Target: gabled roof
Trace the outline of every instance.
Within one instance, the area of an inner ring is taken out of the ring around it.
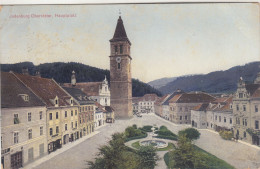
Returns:
[[[172,103],[205,103],[214,101],[215,99],[214,97],[208,94],[200,92],[195,92],[197,93],[184,93],[180,95],[182,96],[178,97],[175,97],[168,102]]]
[[[164,105],[169,105],[169,101],[176,95],[180,94],[185,93],[185,92],[181,90],[177,90],[173,92],[166,100],[163,104]]]
[[[162,97],[161,97],[158,99],[157,100],[155,103],[157,105],[163,104],[167,99],[170,95],[168,94],[166,95],[165,95]]]
[[[58,105],[61,106],[70,106],[70,102],[71,96],[68,94],[52,79],[43,78],[34,76],[26,75],[21,74],[13,73],[17,78],[29,88],[40,98],[46,103],[47,107],[51,107],[55,106],[54,100],[56,97],[57,95],[58,99]],[[76,104],[76,102],[72,103],[75,104]]]
[[[97,102],[95,102],[96,108],[97,111],[95,112],[106,112],[105,107],[100,104]]]
[[[116,27],[113,38],[110,40],[111,42],[116,41],[125,41],[125,40],[129,42],[131,44],[127,36],[124,26],[123,21],[120,15],[119,18],[120,19],[118,19]]]
[[[155,101],[160,98],[155,94],[145,94],[144,96],[139,98],[139,101]]]
[[[193,108],[193,110],[198,111],[206,111],[209,105],[209,103],[202,103]]]
[[[80,89],[71,87],[63,87],[63,89],[67,91],[76,101],[77,99],[77,102],[81,105],[94,104],[94,101],[88,98],[86,94]]]
[[[39,98],[29,89],[18,79],[11,73],[3,72],[1,72],[1,107],[4,108],[9,108],[24,107],[28,107],[45,106],[45,103]],[[25,95],[29,96],[29,97],[28,101],[26,101],[21,97]]]
[[[64,83],[63,86],[65,87],[69,87],[81,89],[87,96],[99,96],[99,92],[102,87],[102,82],[82,82],[80,83],[76,83],[76,85],[74,86],[70,83]]]
[[[251,97],[260,97],[260,92],[259,89],[260,91],[259,87],[260,89],[260,84],[246,84],[246,89],[249,93]]]

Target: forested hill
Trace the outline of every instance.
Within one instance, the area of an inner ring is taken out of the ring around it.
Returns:
[[[109,70],[105,70],[93,67],[79,63],[72,62],[66,63],[60,62],[50,63],[46,63],[38,65],[35,65],[31,62],[21,62],[23,63],[9,64],[1,64],[1,71],[8,72],[12,70],[13,71],[18,73],[22,73],[22,68],[28,68],[30,76],[31,75],[35,75],[37,71],[39,71],[41,75],[41,77],[48,78],[52,78],[56,80],[57,82],[62,83],[70,83],[71,81],[71,74],[73,70],[76,72],[76,76],[77,82],[95,82],[104,80],[105,74],[109,82],[110,80],[110,74]],[[138,80],[134,79],[132,81],[132,89],[133,87],[132,93],[133,97],[137,97],[142,96],[145,94],[151,93],[155,93],[160,96],[162,96],[160,92],[149,85]]]
[[[181,89],[187,92],[192,91],[204,91],[210,93],[230,93],[234,92],[237,88],[237,83],[240,77],[244,77],[242,78],[249,83],[252,83],[256,77],[258,72],[260,72],[260,62],[251,62],[253,63],[249,63],[242,66],[236,66],[224,71],[217,71],[202,75],[196,75],[181,77],[179,77],[173,81],[168,83],[164,86],[159,88],[158,90],[160,90],[163,94],[170,93],[178,89]]]

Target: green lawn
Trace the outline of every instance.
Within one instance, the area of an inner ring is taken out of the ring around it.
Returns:
[[[165,151],[173,149],[175,146],[174,144],[170,143],[169,143],[167,147],[163,148],[156,149],[158,150],[156,151]],[[137,142],[132,143],[132,147],[133,147],[137,149],[141,148],[140,147],[139,141],[135,141]]]
[[[211,154],[200,148],[195,145],[194,144],[194,148],[202,153],[203,153],[207,156],[208,160],[207,163],[210,169],[234,169],[236,168],[232,166],[223,160],[222,160]],[[167,166],[169,165],[169,152],[164,155],[164,160]]]

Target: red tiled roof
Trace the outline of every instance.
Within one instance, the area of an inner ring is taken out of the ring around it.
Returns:
[[[170,98],[169,103],[173,103],[178,101],[177,100],[182,96],[182,94],[179,94],[175,95],[171,100]]]
[[[193,108],[193,110],[198,111],[206,111],[209,105],[209,103],[202,103],[198,105]]]
[[[102,83],[103,82],[82,82],[80,83],[76,83],[76,85],[74,86],[71,85],[73,84],[69,83],[64,83],[63,86],[67,87],[74,87],[80,89],[88,96],[98,96],[99,94],[99,90],[101,89]]]
[[[50,79],[33,76],[20,74],[14,73],[15,76],[19,79],[28,87],[39,97],[46,103],[48,107],[50,107],[55,106],[54,101],[54,100],[57,95],[58,99],[59,106],[70,106],[70,102],[69,101],[71,97],[71,96],[66,93],[53,79]],[[74,104],[76,104],[75,101]]]
[[[214,101],[215,99],[214,97],[208,94],[199,92],[200,93],[185,93],[174,96],[169,102],[174,103],[172,102],[181,103],[205,103]]]
[[[162,104],[162,102],[163,102],[171,95],[168,94],[166,95],[162,96],[164,97],[159,97],[159,99],[156,99],[158,100],[154,103],[157,105]]]

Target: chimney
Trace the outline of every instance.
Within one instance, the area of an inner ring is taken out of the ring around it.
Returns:
[[[76,77],[74,69],[72,72],[71,80],[71,84],[72,86],[76,86]]]
[[[41,77],[41,75],[39,71],[36,72],[36,77]]]
[[[30,75],[29,74],[28,68],[22,68],[22,74],[26,75]]]

